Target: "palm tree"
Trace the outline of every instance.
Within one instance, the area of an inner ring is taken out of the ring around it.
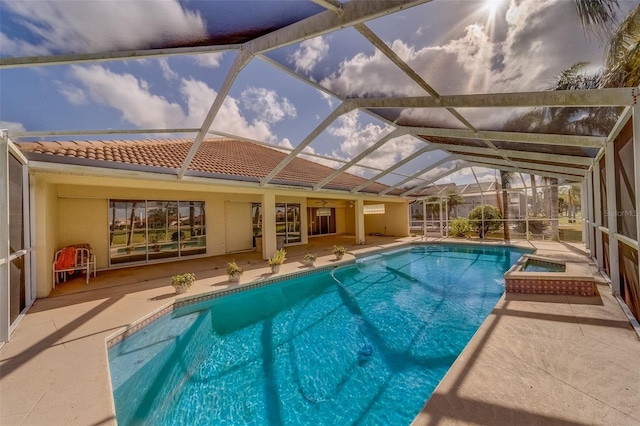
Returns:
[[[551,237],[552,241],[559,241],[558,206],[558,178],[549,178],[549,184],[552,185],[550,189],[550,209],[551,229]]]
[[[446,199],[448,211],[448,216],[450,219],[453,209],[457,206],[464,203],[465,199],[457,190],[458,189],[448,190],[444,198]]]
[[[538,200],[536,178],[534,174],[530,175],[530,179],[532,192],[532,212],[533,216],[537,216],[538,212],[538,205],[539,207]]]
[[[511,183],[513,178],[513,173],[502,170],[500,170],[501,185],[502,195],[502,211],[503,221],[503,238],[505,242],[509,242],[510,240],[509,218],[508,197],[508,193],[507,189],[511,187]]]
[[[585,30],[603,39],[608,37],[611,33],[616,22],[616,10],[620,8],[617,0],[575,0],[575,4],[577,11],[579,17]]]
[[[618,0],[574,0],[578,14],[586,31],[593,33],[604,39],[609,38],[608,43],[605,67],[597,76],[588,77],[600,83],[598,87],[637,87],[640,83],[640,4],[638,4],[618,26],[613,28],[617,22],[616,13],[619,8]],[[579,78],[572,83],[580,83]]]
[[[638,4],[625,19],[614,33],[609,42],[607,57],[605,67],[606,71],[605,75],[606,79],[605,83],[606,87],[636,87],[640,85],[640,4]]]

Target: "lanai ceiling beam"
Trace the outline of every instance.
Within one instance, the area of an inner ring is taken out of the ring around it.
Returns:
[[[249,42],[244,46],[255,53],[264,52],[350,26],[431,1],[432,0],[377,0],[375,1],[352,1],[342,6],[343,14],[328,10],[267,34]],[[129,59],[140,59],[145,58],[214,53],[243,48],[241,44],[230,44],[210,46],[192,46],[172,48],[128,50],[122,51],[78,54],[0,58],[0,69],[89,62],[96,62]],[[333,0],[318,0],[323,6],[332,8],[331,4],[340,3]]]
[[[382,40],[364,24],[358,24],[353,27],[359,32],[372,44],[379,50],[399,68],[412,80],[417,83],[420,87],[432,96],[436,98],[440,98],[439,93],[432,87],[418,74],[403,60]]]
[[[563,173],[579,176],[585,176],[587,169],[568,166],[558,166],[535,163],[529,163],[531,162],[512,160],[510,163],[503,160],[495,159],[487,159],[485,163],[494,165],[496,169],[502,166],[510,166],[518,168],[522,167],[544,171]],[[466,155],[458,154],[457,156],[468,161],[484,162],[486,160],[472,155]]]
[[[627,106],[634,104],[634,88],[606,88],[604,89],[527,92],[476,94],[464,95],[443,95],[437,99],[431,96],[413,97],[367,98],[351,99],[357,108],[457,108],[464,108],[503,107],[507,108],[520,107],[579,107]]]
[[[570,179],[573,181],[580,181],[582,177],[570,174],[544,171],[519,167],[503,166],[496,166],[489,162],[483,162],[475,159],[471,162],[467,160],[467,163],[474,166],[493,169],[498,170],[502,170],[514,172],[522,172],[539,176],[543,176],[560,178],[565,179]]]
[[[435,168],[447,162],[455,160],[455,156],[450,155],[432,164],[399,182],[378,193],[378,195],[384,195],[393,190],[413,180],[418,179],[422,175]]]
[[[295,158],[332,123],[340,116],[352,110],[352,103],[342,103],[330,114],[301,142],[275,167],[261,180],[260,185],[263,186],[267,184]]]
[[[170,128],[168,129],[117,129],[95,130],[74,130],[52,131],[37,131],[11,132],[11,137],[40,137],[53,136],[96,135],[119,134],[161,134],[168,133],[172,134],[183,133],[196,133],[201,129],[197,128]]]
[[[437,100],[441,99],[440,94],[432,87],[419,75],[372,31],[364,24],[359,24],[354,27],[366,38],[402,71],[428,93]],[[472,132],[477,132],[476,128],[454,108],[446,108],[447,111],[463,124]],[[483,138],[483,142],[489,147],[496,150],[496,148],[491,141]],[[498,155],[509,161],[507,156],[499,152]]]
[[[319,36],[360,23],[387,15],[408,8],[429,2],[432,0],[378,0],[374,1],[351,1],[343,4],[343,13],[339,14],[329,11],[323,12],[274,31],[246,43],[246,47],[255,54],[262,53]]]
[[[206,136],[217,114],[229,92],[236,78],[242,69],[246,66],[253,56],[242,48],[238,53],[210,109],[206,116],[202,125],[198,132],[190,149],[178,173],[178,180],[183,178],[191,162],[195,156],[203,140]]]
[[[404,131],[401,129],[394,129],[381,138],[375,143],[338,169],[313,187],[313,191],[320,189],[344,172],[370,154],[379,148],[390,140],[403,135]]]
[[[385,176],[391,173],[398,168],[407,163],[411,161],[425,153],[436,150],[437,148],[430,146],[425,146],[404,159],[383,171],[382,172],[351,190],[351,193],[356,193]]]
[[[602,148],[606,143],[607,137],[564,135],[555,134],[533,133],[505,132],[497,131],[479,131],[475,132],[467,129],[454,129],[432,128],[402,126],[408,133],[421,136],[429,136],[462,139],[486,139],[494,141],[516,142],[534,144],[572,146]]]
[[[467,167],[467,164],[457,164],[454,168],[444,172],[440,174],[426,182],[412,188],[401,194],[400,196],[406,196],[434,183],[443,178],[449,175],[454,173],[459,170]]]
[[[517,161],[520,159],[532,159],[540,161],[544,161],[558,163],[577,164],[587,166],[592,165],[593,158],[566,155],[543,153],[539,153],[528,151],[521,151],[500,149],[511,159]],[[454,154],[463,153],[480,154],[484,155],[497,154],[494,150],[488,148],[482,147],[458,145],[434,143],[430,142],[431,146]]]
[[[120,60],[131,60],[155,57],[164,57],[190,55],[216,53],[239,49],[241,44],[228,44],[230,45],[200,46],[181,47],[175,48],[153,49],[129,50],[110,52],[42,56],[14,57],[0,58],[0,69],[54,65],[82,63],[91,62],[91,63]]]
[[[326,9],[338,14],[344,13],[343,12],[343,5],[337,0],[310,0],[317,4],[325,8]]]

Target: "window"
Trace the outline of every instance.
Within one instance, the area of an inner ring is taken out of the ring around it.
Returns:
[[[363,214],[367,215],[368,214],[385,214],[385,205],[383,204],[373,204],[371,205],[364,205],[363,208]]]
[[[276,203],[276,230],[277,236],[284,236],[286,244],[292,243],[301,242],[301,229],[300,204]]]
[[[206,228],[204,206],[204,202],[198,201],[164,201],[142,200],[110,200],[109,207],[110,248],[109,256],[111,264],[117,264],[135,262],[147,262],[151,260],[185,257],[191,255],[206,253]]]

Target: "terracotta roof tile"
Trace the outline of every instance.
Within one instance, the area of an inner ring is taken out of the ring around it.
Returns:
[[[71,162],[76,159],[87,161],[113,162],[124,168],[131,166],[146,166],[170,169],[179,169],[187,155],[192,144],[192,139],[175,139],[157,140],[80,141],[60,142],[22,142],[17,144],[28,158],[30,154],[41,154],[51,156],[50,160],[37,155],[39,161],[60,162],[56,158],[65,157]],[[229,139],[208,139],[203,141],[189,168],[190,171],[235,177],[263,178],[286,157],[287,153],[253,143]],[[335,170],[302,158],[295,158],[273,179],[279,182],[305,186],[315,185]],[[343,173],[325,186],[330,189],[349,190],[365,182],[365,179],[355,175]],[[386,189],[386,185],[374,183],[366,187],[362,191],[376,193]],[[402,190],[394,190],[390,194],[400,194]],[[95,165],[105,167],[103,162]]]

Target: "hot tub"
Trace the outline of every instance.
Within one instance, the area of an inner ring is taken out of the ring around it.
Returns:
[[[542,294],[551,295],[566,295],[595,296],[595,282],[589,263],[581,262],[560,261],[540,256],[525,254],[520,259],[511,269],[504,274],[506,293]]]

